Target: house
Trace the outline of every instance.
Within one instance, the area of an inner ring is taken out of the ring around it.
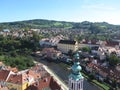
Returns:
[[[107,71],[108,69],[101,66],[98,66],[96,67],[97,71],[96,78],[98,78],[98,80],[103,81],[107,78],[108,72]]]
[[[100,46],[93,46],[95,47],[91,47],[91,53],[97,55],[99,47]]]
[[[61,54],[61,52],[56,50],[53,48],[44,48],[41,53],[46,56],[46,58],[54,60],[58,59]]]
[[[100,58],[100,60],[104,60],[106,57],[107,54],[108,56],[112,53],[115,53],[119,58],[120,54],[120,49],[118,48],[116,48],[116,43],[111,43],[111,44],[104,46],[100,46],[98,49],[97,54]]]
[[[44,67],[43,69],[43,65],[39,64],[34,67],[29,71],[27,71],[27,75],[29,72],[29,74],[34,76],[34,78],[35,82],[30,85],[26,90],[50,90],[48,89],[53,90],[64,90],[62,88],[58,83],[45,69]]]
[[[92,69],[94,65],[93,63],[90,63],[86,65],[85,69],[87,72],[92,73]]]
[[[10,32],[10,30],[8,29],[3,29],[3,32]]]
[[[84,39],[80,42],[79,47],[80,48],[87,47],[91,48],[94,47],[98,47],[100,45],[100,41],[94,40],[89,40],[89,41]]]
[[[40,46],[44,46],[49,47],[47,46],[52,46],[52,42],[51,44],[50,39],[46,38],[43,39],[39,41]]]
[[[5,70],[6,68],[3,62],[0,62],[0,70]]]
[[[18,72],[18,68],[17,67],[13,67],[13,68],[9,66],[6,66],[6,69],[15,73]]]
[[[13,72],[6,70],[0,70],[0,85],[1,87],[5,87],[6,85],[6,83],[8,79],[11,74],[15,74]]]
[[[29,86],[27,89],[28,90],[64,90],[62,88],[52,76],[48,75],[46,76],[39,81],[35,83],[34,84]]]
[[[59,50],[63,53],[68,53],[71,49],[74,53],[77,49],[78,51],[78,43],[76,41],[68,40],[60,40],[58,44],[57,45],[58,50]]]
[[[57,35],[59,36],[48,38],[44,38],[39,41],[40,46],[47,46],[45,47],[52,46],[56,46],[58,43],[63,37],[62,35]]]
[[[8,79],[6,84],[9,90],[25,90],[29,85],[30,80],[31,82],[32,77],[28,76],[25,74],[15,74],[13,75],[14,74],[10,75],[10,77]]]
[[[31,68],[32,69],[29,69],[17,72],[18,73],[13,73],[12,71],[8,70],[0,70],[0,90],[42,90],[46,89],[55,90],[63,90],[62,88],[55,79],[51,76],[50,75],[45,69],[42,64],[36,64],[36,66]]]
[[[103,47],[99,47],[97,54],[99,56],[100,60],[105,60],[106,58],[107,49],[106,49]]]
[[[31,70],[28,70],[26,73],[28,77],[34,78],[30,80],[32,81],[29,81],[30,84],[32,84],[36,81],[41,78],[41,74],[39,72]]]
[[[10,34],[10,30],[8,29],[4,29],[3,32],[3,36],[6,36]]]

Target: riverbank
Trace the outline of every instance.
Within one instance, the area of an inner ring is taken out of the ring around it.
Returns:
[[[41,63],[45,65],[50,69],[61,79],[68,85],[68,77],[71,72],[70,69],[69,71],[70,66],[63,63],[47,62],[49,61],[45,60],[42,60],[39,58],[33,58],[35,59]],[[101,90],[99,87],[91,83],[85,79],[84,82],[84,87],[83,85],[84,89],[85,90]]]

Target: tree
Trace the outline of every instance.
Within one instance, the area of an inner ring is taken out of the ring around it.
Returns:
[[[99,25],[95,24],[91,24],[89,29],[93,35],[94,34],[105,32],[106,29],[108,29],[104,26]]]
[[[94,72],[92,73],[87,74],[89,75],[89,79],[91,82],[94,78]]]
[[[108,60],[111,66],[115,66],[116,65],[120,62],[120,58],[117,58],[119,57],[114,54],[111,54],[108,58]]]
[[[91,49],[88,47],[83,47],[82,50],[84,52],[91,52]]]
[[[27,31],[31,29],[29,27],[25,27],[24,30]]]
[[[19,70],[21,70],[29,68],[35,65],[34,64],[32,57],[31,59],[31,57],[18,55],[18,56],[15,57],[7,56],[4,57],[4,63],[9,66],[14,67],[18,67]]]

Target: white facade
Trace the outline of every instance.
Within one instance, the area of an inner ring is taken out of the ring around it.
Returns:
[[[83,90],[83,79],[81,79],[77,81],[73,80],[75,79],[69,78],[69,90]]]

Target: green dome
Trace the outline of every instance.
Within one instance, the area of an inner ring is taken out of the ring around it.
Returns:
[[[79,62],[75,62],[71,69],[72,69],[73,73],[69,75],[69,78],[71,78],[75,80],[76,81],[81,80],[79,79],[83,79],[83,75],[82,77],[80,70],[81,71],[82,68],[81,67],[79,64],[81,64]]]
[[[69,78],[71,78],[75,80],[76,81],[81,80],[79,79],[83,79],[83,75],[82,77],[80,70],[81,71],[82,68],[81,67],[79,61],[78,63],[79,58],[79,54],[77,52],[74,56],[75,61],[74,64],[71,69],[72,69],[72,72],[69,76]]]
[[[81,67],[79,64],[81,64],[79,62],[75,62],[73,66],[72,67],[72,71],[75,72],[80,72],[82,68]]]
[[[71,74],[70,73],[69,78],[71,78],[75,80],[76,81],[77,81],[84,78],[81,74],[81,73],[77,75]]]
[[[75,59],[79,60],[79,58],[80,58],[78,53],[77,52],[74,56]]]

